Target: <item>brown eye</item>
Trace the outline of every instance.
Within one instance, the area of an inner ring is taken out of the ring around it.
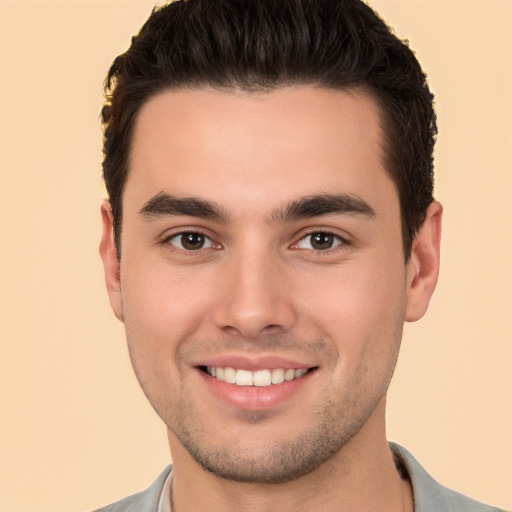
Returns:
[[[202,249],[212,247],[213,245],[212,241],[207,237],[201,233],[195,232],[186,232],[177,234],[168,239],[169,243],[175,247],[184,250],[189,251],[193,251]]]
[[[340,237],[331,233],[325,232],[316,232],[307,235],[298,242],[297,247],[301,249],[306,249],[318,251],[322,251],[327,250],[342,244],[345,241]]]
[[[334,236],[330,234],[324,233],[316,233],[311,236],[311,245],[314,249],[319,250],[323,250],[332,248],[334,243]]]

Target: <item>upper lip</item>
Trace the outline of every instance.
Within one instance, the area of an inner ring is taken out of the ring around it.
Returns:
[[[191,366],[200,367],[206,366],[215,367],[231,367],[237,369],[242,369],[251,371],[255,371],[263,369],[274,369],[278,368],[289,369],[294,369],[311,368],[317,365],[299,360],[281,356],[268,354],[264,355],[244,354],[225,354],[205,358],[197,361]]]

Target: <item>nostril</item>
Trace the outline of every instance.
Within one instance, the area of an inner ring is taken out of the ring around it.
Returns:
[[[230,325],[227,325],[221,328],[227,334],[231,336],[240,336],[242,335],[240,331],[237,328]]]

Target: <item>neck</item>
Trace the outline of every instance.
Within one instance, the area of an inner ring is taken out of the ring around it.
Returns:
[[[410,486],[399,477],[386,441],[383,414],[375,414],[357,435],[334,456],[306,476],[288,482],[275,484],[241,483],[222,479],[202,469],[170,432],[169,439],[173,456],[173,512],[188,512],[211,509],[220,512],[227,512],[243,510],[247,512],[263,512],[279,510],[285,512],[337,511],[380,512],[408,512],[413,510]],[[381,435],[375,435],[376,429]]]

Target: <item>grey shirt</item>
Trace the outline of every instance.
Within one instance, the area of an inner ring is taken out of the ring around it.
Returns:
[[[411,481],[414,499],[414,512],[506,512],[502,509],[485,505],[441,485],[432,478],[406,449],[394,443],[389,443],[390,448],[394,455],[398,467]],[[164,489],[164,485],[173,467],[168,466],[148,489],[139,493],[135,494],[115,503],[97,510],[96,512],[158,512],[159,501]]]

